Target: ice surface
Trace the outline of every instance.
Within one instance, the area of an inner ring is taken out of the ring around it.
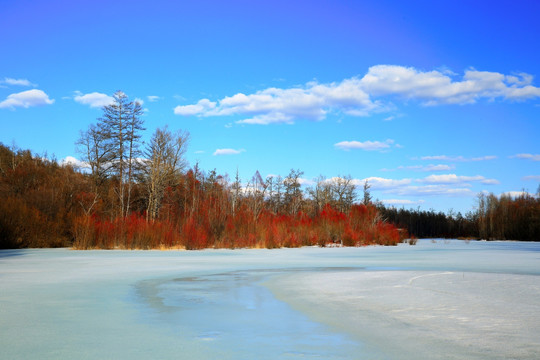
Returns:
[[[420,241],[414,246],[321,249],[314,248],[266,250],[144,251],[78,251],[59,249],[0,251],[0,359],[277,359],[315,358],[328,359],[506,359],[540,359],[540,243],[439,241]]]

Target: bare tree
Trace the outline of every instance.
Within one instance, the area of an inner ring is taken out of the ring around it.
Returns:
[[[316,183],[314,187],[306,189],[312,198],[315,203],[316,209],[317,213],[318,212],[322,211],[325,206],[333,202],[333,200],[331,184],[325,177],[321,175],[316,179]]]
[[[274,176],[268,176],[266,179],[265,184],[267,191],[267,208],[271,210],[269,211],[274,211],[275,207],[275,187]]]
[[[283,178],[279,175],[275,178],[274,184],[275,184],[274,194],[272,204],[273,202],[273,212],[277,214],[279,212],[281,212],[283,205],[283,200],[284,182]]]
[[[127,156],[127,197],[125,209],[125,216],[129,215],[131,201],[131,197],[134,180],[141,166],[139,157],[142,155],[140,148],[139,149],[141,136],[140,132],[145,130],[143,127],[143,121],[141,117],[143,113],[142,107],[140,103],[136,101],[131,106],[129,116],[126,122],[126,126]]]
[[[254,216],[255,221],[257,220],[262,210],[264,205],[265,195],[267,188],[266,184],[262,178],[258,170],[257,170],[248,185],[246,190],[249,201],[250,208]]]
[[[144,174],[146,186],[148,194],[147,215],[147,220],[154,220],[158,217],[165,190],[169,186],[173,186],[179,183],[181,175],[187,165],[184,155],[187,149],[187,145],[189,138],[189,133],[180,131],[176,133],[172,133],[167,128],[159,129],[158,127],[153,135],[147,148],[145,153],[144,168]]]
[[[112,160],[112,148],[101,130],[95,125],[92,123],[86,131],[81,131],[80,136],[76,143],[77,151],[81,156],[81,161],[85,163],[89,167],[95,193],[105,181],[110,171]]]
[[[283,181],[285,193],[284,194],[284,204],[289,211],[290,215],[296,214],[299,210],[302,203],[303,199],[300,181],[300,177],[304,174],[302,171],[298,170],[291,169],[291,170],[287,177]]]

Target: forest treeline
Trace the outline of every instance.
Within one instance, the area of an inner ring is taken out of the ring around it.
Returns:
[[[49,247],[71,246],[77,249],[114,249],[183,248],[187,249],[256,247],[267,248],[338,244],[348,246],[357,246],[373,244],[395,245],[412,234],[421,237],[464,237],[533,240],[539,240],[539,198],[526,195],[516,198],[480,195],[478,210],[465,216],[424,211],[388,208],[372,201],[368,183],[364,184],[363,197],[359,199],[353,179],[346,176],[329,179],[319,178],[313,186],[303,189],[300,183],[302,171],[293,169],[287,175],[263,178],[257,171],[248,182],[242,182],[238,174],[232,179],[215,171],[202,171],[197,164],[190,168],[184,158],[190,135],[186,132],[174,132],[166,128],[157,128],[146,145],[141,140],[144,129],[141,105],[128,99],[124,93],[117,92],[111,105],[105,106],[101,117],[81,133],[76,145],[83,165],[79,168],[20,149],[0,144],[0,248]]]
[[[504,193],[499,197],[492,194],[480,193],[477,198],[475,211],[471,211],[464,215],[451,211],[447,213],[415,209],[400,209],[385,207],[379,204],[378,209],[383,218],[401,228],[407,229],[409,233],[421,238],[460,238],[498,240],[540,241],[540,188],[535,197],[525,191],[514,197]]]
[[[153,183],[151,176],[152,167],[145,170],[139,168],[133,173],[145,174],[146,180],[122,185],[117,176],[103,174],[102,179],[89,172],[80,171],[69,165],[62,165],[45,157],[32,155],[30,151],[11,148],[0,143],[0,248],[51,247],[73,246],[78,249],[105,248],[143,249],[156,248],[176,248],[197,249],[213,247],[220,248],[261,247],[267,248],[338,244],[348,246],[376,244],[395,245],[407,235],[382,219],[375,205],[356,204],[350,179],[344,179],[322,182],[306,191],[301,190],[299,179],[301,172],[292,169],[287,177],[262,179],[258,172],[244,187],[238,177],[232,182],[213,171],[206,173],[200,170],[197,165],[183,172],[169,173],[166,181]],[[158,134],[175,137],[170,133],[159,129]],[[119,199],[124,185],[124,203]]]

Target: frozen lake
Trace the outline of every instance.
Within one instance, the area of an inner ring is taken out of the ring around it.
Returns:
[[[422,240],[415,246],[348,248],[309,248],[268,250],[142,251],[75,251],[67,249],[0,250],[0,359],[291,359],[304,358],[335,359],[539,359],[540,353],[540,243],[437,241]]]

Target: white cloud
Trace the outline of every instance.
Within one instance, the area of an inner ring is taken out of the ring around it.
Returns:
[[[9,78],[5,77],[3,83],[4,83],[8,85],[21,86],[33,87],[37,86],[37,85],[30,82],[29,80],[25,79],[19,79]]]
[[[465,71],[462,79],[453,80],[447,72],[435,71],[421,71],[414,68],[394,65],[377,65],[369,68],[368,72],[361,80],[362,88],[372,96],[393,95],[401,96],[407,99],[416,99],[422,101],[426,105],[449,104],[460,104],[473,103],[482,98],[492,99],[499,98],[518,100],[540,97],[540,88],[529,85],[532,81],[532,76],[524,73],[510,76],[495,72],[479,71],[472,69]]]
[[[410,186],[388,190],[387,192],[402,196],[470,196],[475,196],[475,192],[468,188],[457,188],[451,187],[447,185],[438,185]]]
[[[159,98],[161,97],[154,95],[149,95],[151,96],[147,96],[148,101],[152,102],[156,102],[161,99]]]
[[[399,180],[394,179],[390,179],[378,177],[371,177],[360,180],[352,180],[357,185],[363,185],[366,180],[373,190],[389,189],[402,187],[411,184],[412,180],[407,178]]]
[[[92,108],[100,108],[111,104],[114,102],[114,98],[105,94],[101,93],[95,92],[84,94],[76,90],[74,100],[81,104],[90,106]]]
[[[222,149],[216,149],[216,150],[213,154],[214,156],[225,155],[236,155],[246,151],[244,150],[246,149],[240,149],[238,150],[229,148],[226,148]]]
[[[405,199],[384,199],[380,201],[386,205],[407,205],[422,204],[426,201],[422,200],[415,201],[406,199]]]
[[[293,123],[298,120],[320,121],[325,119],[329,112],[338,112],[353,116],[366,116],[376,112],[387,111],[394,106],[384,97],[397,96],[406,100],[416,100],[426,105],[473,103],[481,99],[523,100],[540,97],[540,88],[532,85],[532,76],[524,73],[508,75],[495,72],[479,71],[472,69],[466,70],[461,78],[449,71],[422,71],[414,68],[395,65],[377,65],[369,68],[367,73],[362,77],[351,77],[338,82],[327,83],[309,82],[302,86],[287,88],[272,87],[249,94],[238,93],[214,102],[208,99],[201,99],[195,104],[177,106],[173,112],[178,115],[201,117],[239,115],[247,117],[238,122],[248,124]],[[394,116],[388,116],[385,121],[393,120]]]
[[[198,150],[193,153],[198,154],[203,154],[206,152],[202,150]]]
[[[455,174],[447,174],[443,175],[430,175],[423,179],[418,179],[417,181],[422,183],[433,184],[464,184],[470,182],[480,182],[484,184],[498,184],[499,182],[494,179],[487,179],[484,177],[479,175],[475,176],[459,176]]]
[[[428,184],[419,186],[411,185],[413,181],[412,179],[391,179],[374,177],[364,179],[355,181],[357,185],[361,185],[367,180],[372,190],[381,191],[386,194],[392,194],[400,196],[474,196],[475,194],[471,189],[462,187],[453,187],[448,184]]]
[[[515,158],[524,159],[535,161],[540,161],[540,154],[533,154],[524,153],[520,154],[517,154],[511,157]]]
[[[534,181],[539,181],[540,183],[540,175],[528,175],[530,176],[526,176],[521,179],[527,181],[531,180]]]
[[[292,124],[294,123],[294,119],[292,116],[281,113],[273,113],[267,114],[257,115],[251,118],[240,120],[235,123],[242,124],[251,124],[266,125],[274,123],[279,123]]]
[[[0,102],[0,108],[8,108],[13,109],[17,107],[21,107],[26,108],[35,106],[48,105],[53,104],[55,100],[53,99],[49,99],[48,95],[44,91],[36,89],[31,89],[33,90],[29,90],[9,95],[4,101]]]
[[[89,164],[85,162],[79,160],[74,157],[70,156],[66,156],[61,162],[61,165],[64,166],[69,165],[78,168],[89,168]]]
[[[298,183],[303,186],[309,186],[314,185],[317,183],[313,180],[304,178],[298,178]]]
[[[380,192],[384,194],[392,194],[401,197],[424,197],[429,196],[472,197],[476,196],[477,192],[470,189],[470,185],[463,181],[472,179],[483,184],[489,183],[493,179],[486,179],[480,176],[470,177],[462,177],[455,181],[451,175],[444,182],[442,177],[437,181],[429,177],[433,182],[426,182],[425,179],[412,179],[408,178],[400,179],[393,179],[377,177],[372,177],[361,179],[351,179],[353,186],[362,187],[367,180],[372,191]],[[423,200],[414,201],[410,200],[401,200],[391,199],[382,201],[387,204],[404,205],[416,203],[418,204],[424,202]],[[333,178],[325,180],[328,182],[334,181],[340,178]],[[420,185],[414,185],[414,183],[420,183]]]
[[[144,104],[144,100],[140,98],[136,98],[135,97],[134,102],[138,102],[141,106]]]
[[[175,107],[174,112],[176,115],[189,116],[199,115],[207,112],[211,110],[216,108],[216,103],[211,101],[207,99],[201,99],[198,103],[194,105],[190,105],[180,106]]]
[[[535,197],[537,196],[528,192],[522,191],[510,191],[508,192],[502,193],[501,196],[509,196],[513,198],[524,196],[528,196]]]
[[[492,155],[479,157],[468,158],[461,156],[460,156],[435,155],[437,156],[427,156],[421,157],[421,160],[436,160],[441,161],[462,162],[468,162],[495,160],[497,157]]]
[[[497,158],[497,157],[492,155],[490,156],[486,156],[470,158],[468,161],[486,161],[493,160]]]
[[[321,84],[314,82],[309,82],[305,86],[283,89],[274,87],[259,91],[253,94],[238,93],[232,96],[226,97],[217,102],[212,102],[207,99],[200,100],[197,104],[180,106],[175,107],[175,114],[180,115],[214,116],[245,115],[250,117],[237,122],[247,124],[293,123],[296,119],[304,119],[314,121],[319,121],[324,119],[329,111],[337,111],[356,116],[364,116],[379,108],[379,104],[372,102],[367,94],[360,88],[360,84],[358,78],[350,78],[339,83]]]
[[[388,138],[385,142],[375,141],[367,141],[363,142],[355,141],[344,141],[334,144],[334,146],[342,150],[346,150],[347,151],[353,149],[359,149],[369,151],[379,151],[388,149],[394,144],[394,140]]]
[[[447,171],[451,170],[455,167],[454,166],[442,164],[432,165],[434,164],[430,164],[426,166],[419,165],[411,166],[399,166],[398,169],[403,170],[409,170],[425,172]]]

